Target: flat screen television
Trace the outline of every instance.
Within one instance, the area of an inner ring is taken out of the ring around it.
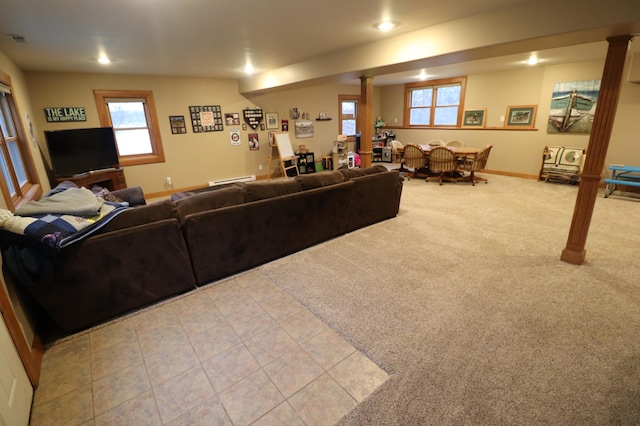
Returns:
[[[112,127],[103,127],[99,128],[90,128],[49,131],[44,132],[53,171],[54,177],[68,177],[88,172],[119,167],[118,155],[114,133]]]

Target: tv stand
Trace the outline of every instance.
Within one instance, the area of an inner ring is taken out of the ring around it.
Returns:
[[[64,181],[70,181],[81,187],[85,187],[89,189],[94,186],[97,185],[107,189],[111,191],[116,190],[123,189],[127,187],[123,169],[119,168],[112,168],[114,169],[97,170],[69,177],[55,178],[56,184],[58,184]]]

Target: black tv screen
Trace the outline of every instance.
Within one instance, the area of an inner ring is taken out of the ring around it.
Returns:
[[[109,127],[102,128],[91,128],[50,131],[44,131],[52,167],[55,177],[68,177],[97,170],[113,168],[119,165],[116,143],[113,128]]]

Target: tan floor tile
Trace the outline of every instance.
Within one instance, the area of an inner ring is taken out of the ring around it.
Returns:
[[[93,382],[93,397],[95,414],[99,415],[124,402],[141,394],[150,389],[150,383],[143,363],[134,366],[128,367],[110,375],[97,380]]]
[[[154,393],[161,419],[163,423],[169,422],[188,412],[211,398],[217,397],[205,373],[201,367],[196,367],[181,374],[153,388]]]
[[[317,362],[326,370],[332,367],[357,350],[333,331],[329,329],[306,342],[301,345],[314,359]]]
[[[245,289],[253,286],[260,285],[266,283],[274,283],[268,276],[264,275],[261,271],[257,270],[252,270],[240,275],[234,277],[235,282],[241,287]]]
[[[279,323],[282,328],[298,343],[302,343],[324,332],[330,330],[328,326],[310,312],[307,309],[286,318]]]
[[[199,359],[202,362],[231,348],[242,342],[231,327],[227,323],[222,323],[204,332],[195,335],[191,335],[189,339]]]
[[[253,302],[255,305],[252,309],[234,313],[226,316],[227,321],[233,328],[240,338],[244,340],[249,338],[252,336],[263,333],[268,330],[278,325],[260,306]]]
[[[40,380],[45,381],[49,380],[49,374],[53,377],[57,377],[59,371],[68,369],[79,363],[83,363],[90,359],[91,352],[89,334],[75,337],[67,341],[49,347],[44,351],[41,369],[41,375]]]
[[[107,375],[115,372],[123,368],[142,363],[142,354],[137,339],[134,339],[116,344],[99,351],[93,353],[91,359],[91,369],[92,379],[96,380]]]
[[[177,347],[185,345],[189,345],[189,341],[185,332],[180,324],[174,324],[165,328],[166,329],[147,330],[143,332],[138,332],[138,340],[144,357],[149,357],[158,352],[171,352]]]
[[[87,385],[91,385],[91,369],[90,358],[84,358],[73,363],[67,359],[65,364],[59,363],[54,367],[50,366],[46,367],[46,374],[42,376],[38,387],[35,391],[33,405],[36,406],[47,402]]]
[[[180,317],[191,312],[197,311],[201,311],[214,308],[214,302],[207,296],[205,292],[200,289],[196,289],[189,294],[171,303],[170,307],[178,317]]]
[[[189,411],[172,421],[164,425],[169,426],[231,426],[233,425],[226,412],[221,402],[217,396],[215,396]]]
[[[388,379],[388,374],[360,352],[355,352],[347,358],[339,363],[327,372],[347,391],[347,392],[359,402],[363,401],[367,396]]]
[[[329,375],[325,374],[288,399],[289,403],[303,420],[307,426],[328,426],[335,423],[357,404],[355,400],[334,381]]]
[[[295,341],[281,328],[277,326],[263,332],[243,341],[256,360],[261,366],[265,366],[272,361],[282,356],[291,352],[298,347]]]
[[[35,426],[43,425],[50,426],[65,426],[75,424],[80,424],[90,420],[93,416],[91,385],[87,385],[79,388],[39,406],[34,406],[32,409],[30,425]]]
[[[246,293],[254,299],[257,303],[262,304],[267,301],[280,296],[289,295],[269,279],[265,279],[265,280],[244,286],[243,287]]]
[[[131,425],[140,426],[155,426],[160,424],[160,419],[153,394],[151,390],[140,395],[117,406],[95,418],[95,426]]]
[[[263,303],[261,305],[266,312],[270,315],[278,322],[280,322],[290,316],[306,311],[305,307],[290,296],[286,294],[281,294],[267,300]]]
[[[150,310],[135,317],[135,325],[137,333],[142,334],[154,331],[160,331],[173,326],[179,325],[178,319],[170,304]]]
[[[209,298],[216,302],[226,299],[233,298],[240,296],[245,295],[245,292],[235,279],[231,279],[221,282],[215,283],[205,287],[205,292]]]
[[[262,370],[259,370],[253,374],[220,393],[220,397],[234,424],[240,426],[248,425],[272,409],[283,401],[283,397],[277,389]],[[251,404],[246,402],[251,400]]]
[[[220,323],[225,323],[226,321],[221,313],[211,301],[212,307],[202,310],[196,310],[185,313],[179,316],[179,319],[187,335],[192,335],[201,333],[211,328],[216,326]]]
[[[302,348],[296,347],[295,349],[270,363],[264,367],[264,370],[280,391],[286,398],[298,391],[324,373],[324,371]]]
[[[130,341],[136,339],[135,326],[133,319],[115,321],[108,325],[93,331],[89,334],[92,354],[98,352],[118,343]]]
[[[305,426],[303,421],[298,416],[293,409],[287,402],[284,402],[279,405],[252,424],[252,426]]]
[[[198,365],[200,362],[194,350],[190,344],[177,345],[170,350],[156,352],[148,357],[144,357],[147,370],[152,386],[157,385],[190,369]]]
[[[230,349],[211,358],[202,364],[214,388],[218,393],[224,390],[258,370],[260,366],[243,344],[239,344]]]
[[[260,305],[249,295],[241,289],[239,293],[215,299],[214,304],[225,317],[241,315],[249,311],[260,310]]]

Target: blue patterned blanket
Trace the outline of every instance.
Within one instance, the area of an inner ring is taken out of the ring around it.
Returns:
[[[14,213],[8,210],[0,209],[0,228],[16,234],[23,235],[49,248],[58,249],[65,247],[90,235],[98,230],[119,214],[129,208],[127,203],[115,203],[106,201],[85,188],[70,188],[39,200],[26,203]]]

